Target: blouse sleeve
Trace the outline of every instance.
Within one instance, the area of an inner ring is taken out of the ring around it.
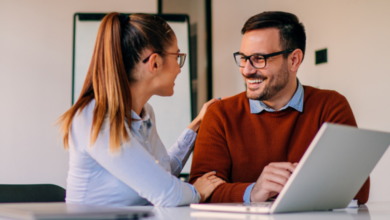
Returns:
[[[175,206],[186,205],[199,202],[200,198],[199,194],[193,186],[187,183],[181,181],[170,173],[164,170],[161,166],[156,163],[154,158],[149,154],[135,138],[131,138],[130,141],[123,143],[120,153],[110,153],[108,149],[109,129],[101,131],[93,147],[89,147],[85,149],[89,154],[93,158],[110,173],[136,191],[142,197],[146,199],[156,206]],[[183,141],[187,141],[185,137]]]
[[[178,176],[186,163],[193,149],[196,137],[197,137],[197,133],[192,130],[187,128],[182,133],[179,138],[172,147],[168,150],[168,154],[170,157],[170,162],[172,173],[173,175]]]

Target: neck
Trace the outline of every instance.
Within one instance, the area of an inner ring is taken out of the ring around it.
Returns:
[[[294,94],[297,88],[297,80],[294,76],[294,80],[291,80],[286,86],[286,87],[273,97],[271,99],[263,101],[261,101],[269,107],[277,111],[283,107],[290,101]]]
[[[151,97],[152,95],[148,89],[149,87],[143,83],[134,83],[134,84],[130,86],[131,93],[132,97],[132,109],[135,113],[141,117],[141,114],[143,107],[146,103]]]

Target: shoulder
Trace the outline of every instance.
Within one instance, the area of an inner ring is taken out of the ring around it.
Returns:
[[[82,110],[78,110],[73,119],[72,124],[72,128],[76,131],[80,132],[85,135],[85,131],[91,132],[90,131],[92,126],[94,115],[95,103],[95,99],[92,99]],[[109,118],[108,113],[104,116],[103,122],[100,131],[104,131],[109,129]],[[75,132],[76,136],[79,133]]]
[[[205,116],[206,120],[211,120],[213,121],[218,119],[216,118],[219,118],[224,121],[226,119],[231,117],[235,117],[240,114],[241,114],[246,111],[250,111],[249,108],[249,102],[247,98],[246,99],[246,94],[247,93],[243,92],[238,94],[218,101],[212,104],[208,109]]]
[[[70,145],[70,149],[81,149],[86,147],[84,146],[89,146],[89,138],[90,136],[93,119],[94,110],[95,106],[95,100],[91,100],[83,109],[79,109],[74,116],[72,121],[70,137],[71,140],[69,144]]]
[[[230,111],[239,111],[244,108],[245,108],[245,105],[249,105],[249,102],[246,96],[246,92],[243,92],[236,95],[226,98],[222,99],[211,106],[209,107],[219,111],[223,110],[226,111],[227,109],[230,113]]]
[[[337,92],[332,90],[327,90],[314,88],[309,86],[305,86],[304,89],[305,94],[304,107],[307,111],[305,112],[310,112],[319,113],[321,116],[321,122],[329,122],[356,126],[356,121],[354,117],[352,109],[347,100],[344,96]]]
[[[304,99],[306,102],[310,101],[315,102],[318,104],[322,102],[326,103],[329,102],[347,102],[346,98],[341,94],[336,91],[332,90],[320,89],[309,86],[303,86],[304,88]]]
[[[73,119],[72,123],[72,127],[89,126],[92,124],[93,117],[95,105],[95,101],[93,98],[82,110],[78,110]]]

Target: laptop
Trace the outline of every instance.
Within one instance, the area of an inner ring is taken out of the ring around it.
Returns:
[[[191,204],[190,207],[197,210],[212,211],[234,212],[257,213],[274,213],[308,211],[317,211],[337,209],[347,207],[367,179],[369,175],[390,144],[390,133],[361,129],[355,127],[328,123],[324,123],[319,130],[284,187],[274,202],[231,203],[197,204]]]
[[[138,219],[150,216],[151,212],[146,210],[140,210],[116,208],[103,206],[95,206],[75,204],[68,204],[61,202],[54,202],[50,203],[8,203],[0,204],[0,217],[6,217],[14,219],[33,220],[43,220],[76,219],[104,219],[108,220],[113,219],[119,219],[123,220],[128,219]]]

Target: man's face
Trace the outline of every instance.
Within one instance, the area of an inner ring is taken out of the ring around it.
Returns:
[[[239,67],[247,86],[246,94],[248,99],[267,101],[275,100],[282,95],[284,89],[290,80],[287,62],[287,60],[283,58],[283,54],[268,58],[267,59],[267,63],[265,68],[259,69],[254,68],[248,59],[244,67]],[[273,28],[267,28],[265,29],[253,30],[245,33],[242,40],[240,52],[247,56],[254,54],[268,54],[278,52],[283,50],[280,45],[279,29]]]

